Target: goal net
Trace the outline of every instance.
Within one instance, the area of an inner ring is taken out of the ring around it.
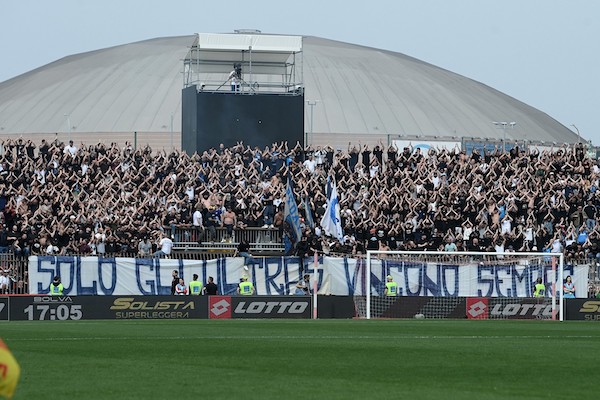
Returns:
[[[562,253],[514,252],[443,252],[423,251],[417,252],[395,251],[368,251],[366,259],[366,290],[354,297],[357,318],[458,318],[481,319],[545,319],[564,320],[563,291],[564,258]]]

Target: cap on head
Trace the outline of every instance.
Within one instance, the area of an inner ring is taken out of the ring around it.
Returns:
[[[393,279],[391,275],[387,275],[387,279],[388,281],[392,281]]]

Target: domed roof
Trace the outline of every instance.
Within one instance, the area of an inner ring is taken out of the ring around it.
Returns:
[[[76,132],[100,133],[121,132],[158,132],[163,130],[162,126],[170,122],[171,114],[180,115],[182,79],[182,59],[196,36],[185,36],[153,39],[74,55],[66,57],[4,82],[0,84],[0,110],[3,132],[17,133],[62,132],[66,131],[65,114],[69,115]],[[173,120],[178,123],[180,116]]]
[[[508,139],[569,143],[577,142],[577,135],[547,114],[481,83],[405,55],[398,53],[305,35],[303,39],[303,72],[306,100],[316,100],[312,117],[314,133],[326,135],[411,135],[425,137],[450,137],[501,138],[504,133]],[[73,132],[91,134],[145,132],[163,132],[181,129],[181,91],[183,86],[182,61],[197,36],[191,35],[153,39],[69,56],[4,82],[0,83],[0,134],[24,134],[66,132],[68,118]],[[515,129],[500,130],[491,121],[517,121]],[[308,109],[305,113],[305,126],[309,126],[311,113]]]

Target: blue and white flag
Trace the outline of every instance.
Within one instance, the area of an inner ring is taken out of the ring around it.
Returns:
[[[336,238],[341,241],[343,240],[343,232],[341,224],[340,209],[336,185],[334,181],[331,186],[331,191],[326,210],[320,224],[323,229],[323,232],[326,234]]]
[[[285,253],[290,254],[296,243],[300,240],[302,232],[301,231],[299,214],[297,205],[292,188],[292,183],[291,178],[288,178],[284,207],[284,224],[287,225],[284,230],[284,239]]]
[[[314,229],[315,225],[310,205],[309,198],[305,196],[304,203],[306,220],[306,224],[312,229]]]
[[[327,179],[325,187],[325,194],[327,201],[328,203],[331,197],[332,184],[331,180],[331,176],[327,176]]]

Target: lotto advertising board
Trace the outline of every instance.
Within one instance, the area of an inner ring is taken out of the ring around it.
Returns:
[[[253,319],[274,318],[297,319],[311,319],[311,298],[308,296],[240,296],[236,297],[228,296],[209,296],[209,310],[208,314],[210,319]]]
[[[552,319],[552,308],[551,299],[547,298],[540,299],[506,298],[478,298],[467,298],[466,305],[466,317],[469,319]]]

